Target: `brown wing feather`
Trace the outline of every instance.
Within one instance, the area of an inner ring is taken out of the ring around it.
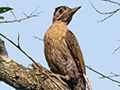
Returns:
[[[46,60],[47,60],[48,64],[50,67],[52,72],[63,75],[68,75],[71,79],[68,81],[66,81],[72,90],[80,90],[81,87],[81,90],[85,90],[85,83],[84,76],[83,78],[82,72],[85,72],[84,63],[80,48],[76,39],[74,35],[66,28],[66,24],[65,24],[61,22],[55,22],[55,23],[51,25],[51,26],[47,31],[45,34],[44,41],[45,48],[44,48]],[[83,68],[83,69],[81,68],[82,66]],[[82,64],[80,63],[83,62]]]
[[[82,71],[85,75],[85,66],[83,56],[78,43],[76,38],[73,33],[69,30],[68,30],[66,34],[66,38],[65,36],[66,39],[65,39],[69,49],[71,53],[71,54],[73,57],[77,66],[78,70],[80,70],[79,72],[81,72],[81,67],[82,67]]]

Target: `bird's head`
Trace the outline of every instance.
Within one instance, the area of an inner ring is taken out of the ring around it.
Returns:
[[[53,23],[56,21],[60,21],[65,23],[68,24],[69,24],[69,23],[71,20],[74,13],[80,8],[81,8],[81,6],[71,9],[71,8],[64,6],[60,6],[61,7],[57,7],[55,10],[53,19]]]

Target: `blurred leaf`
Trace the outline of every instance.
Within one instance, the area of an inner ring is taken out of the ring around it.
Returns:
[[[0,7],[0,14],[11,10],[13,9],[9,7]]]
[[[0,19],[4,19],[4,17],[2,16],[0,16]]]

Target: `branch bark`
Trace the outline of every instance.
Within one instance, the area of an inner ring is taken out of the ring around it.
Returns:
[[[16,89],[23,90],[70,90],[70,88],[66,86],[63,85],[57,78],[53,77],[49,78],[50,74],[52,74],[52,72],[47,70],[47,69],[41,66],[42,71],[41,71],[37,68],[32,68],[34,69],[27,68],[15,62],[11,59],[9,58],[6,50],[4,44],[4,43],[0,38],[0,81],[3,81]],[[35,65],[34,63],[33,65]]]

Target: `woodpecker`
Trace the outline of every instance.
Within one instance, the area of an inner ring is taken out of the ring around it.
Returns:
[[[57,73],[55,74],[68,75],[70,78],[70,80],[66,82],[71,89],[74,90],[86,90],[86,83],[84,78],[83,75],[83,74],[87,73],[85,71],[85,66],[83,56],[77,40],[75,36],[71,31],[67,29],[67,26],[70,22],[75,12],[81,8],[81,6],[72,9],[68,7],[64,6],[59,6],[61,7],[57,7],[55,10],[53,18],[53,23],[46,32],[44,36],[44,51],[46,59],[50,68],[52,72]]]

